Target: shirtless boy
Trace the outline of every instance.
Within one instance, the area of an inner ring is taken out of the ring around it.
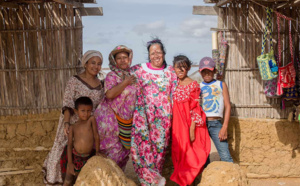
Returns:
[[[93,104],[90,98],[86,97],[79,97],[75,102],[75,107],[74,112],[78,115],[79,119],[74,125],[70,125],[68,137],[67,153],[63,153],[61,158],[62,172],[66,174],[64,182],[64,186],[73,185],[82,167],[84,166],[88,159],[95,155],[95,151],[93,148],[95,142],[96,155],[100,155],[99,150],[100,144],[96,123],[95,117],[91,115],[93,107]],[[67,163],[67,170],[65,168]]]

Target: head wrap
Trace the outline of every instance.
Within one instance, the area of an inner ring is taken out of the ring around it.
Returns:
[[[129,76],[130,74],[130,67],[132,62],[133,54],[132,50],[129,48],[123,45],[118,45],[113,49],[109,55],[109,66],[112,72],[113,70],[117,75],[123,79],[126,77],[124,76]],[[127,69],[125,70],[121,69],[118,67],[116,62],[115,59],[116,54],[120,53],[121,52],[127,52],[129,56],[129,65]]]
[[[99,51],[93,50],[89,50],[85,52],[82,58],[81,63],[81,65],[84,69],[86,62],[87,64],[88,60],[92,58],[93,57],[98,57],[102,60],[100,61],[103,61],[103,57],[101,53]]]

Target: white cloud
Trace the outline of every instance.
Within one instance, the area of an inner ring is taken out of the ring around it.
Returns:
[[[218,26],[217,25],[217,18],[204,16],[206,17],[195,18],[197,17],[195,17],[186,19],[180,24],[180,28],[183,34],[190,37],[194,37],[202,39],[204,39],[211,34],[210,29],[210,28]]]
[[[138,35],[142,35],[146,33],[154,34],[158,34],[159,32],[159,34],[163,33],[166,29],[166,25],[164,21],[160,20],[162,21],[158,21],[146,24],[139,24],[135,26],[134,25],[133,31],[137,33]]]
[[[203,1],[199,0],[111,0],[115,3],[119,2],[124,3],[144,4],[150,4],[167,5],[178,5],[182,6],[199,5],[199,4],[203,5],[204,3]],[[100,0],[96,0],[98,1],[99,4],[100,2]]]

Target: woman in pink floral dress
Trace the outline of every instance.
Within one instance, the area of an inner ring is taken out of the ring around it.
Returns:
[[[106,98],[101,102],[95,112],[96,119],[100,138],[100,151],[104,153],[113,160],[124,170],[130,154],[130,138],[133,113],[135,108],[136,96],[136,90],[135,77],[129,73],[132,57],[132,50],[123,45],[119,45],[110,53],[109,58],[110,63],[109,66],[111,70],[107,75],[105,79],[105,84],[104,86]],[[122,125],[126,122],[127,126]]]
[[[131,150],[134,168],[139,178],[141,185],[164,185],[166,181],[161,175],[165,157],[165,151],[169,143],[172,112],[172,92],[176,89],[177,78],[172,66],[167,65],[164,58],[165,54],[164,46],[158,38],[149,42],[147,48],[148,49],[150,62],[134,66],[132,69],[137,79],[137,84],[138,88],[137,93],[137,101],[133,119],[131,146]]]
[[[64,148],[67,144],[67,136],[69,125],[74,123],[78,120],[78,116],[74,112],[73,110],[75,106],[74,105],[75,100],[80,97],[85,96],[89,97],[93,102],[94,109],[95,109],[104,96],[103,82],[102,82],[97,78],[97,74],[100,72],[103,58],[101,53],[97,51],[91,50],[86,52],[81,60],[82,66],[85,70],[81,73],[70,78],[67,84],[64,95],[63,102],[62,114],[60,115],[59,122],[57,129],[56,135],[53,146],[46,159],[43,164],[44,182],[47,185],[62,185],[63,181],[61,173],[60,158]]]

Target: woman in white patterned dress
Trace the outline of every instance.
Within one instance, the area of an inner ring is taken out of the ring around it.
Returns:
[[[89,97],[93,102],[93,109],[95,109],[103,98],[104,96],[103,82],[98,79],[97,76],[101,69],[103,59],[102,54],[98,51],[90,50],[85,53],[81,61],[84,71],[78,75],[76,75],[70,78],[67,84],[64,95],[62,112],[59,119],[59,123],[57,129],[56,135],[53,146],[43,164],[44,182],[47,185],[62,185],[63,181],[61,173],[60,158],[64,148],[67,143],[67,136],[69,125],[74,124],[78,120],[78,116],[73,111],[74,107],[74,103],[76,99],[80,97],[85,96]]]

